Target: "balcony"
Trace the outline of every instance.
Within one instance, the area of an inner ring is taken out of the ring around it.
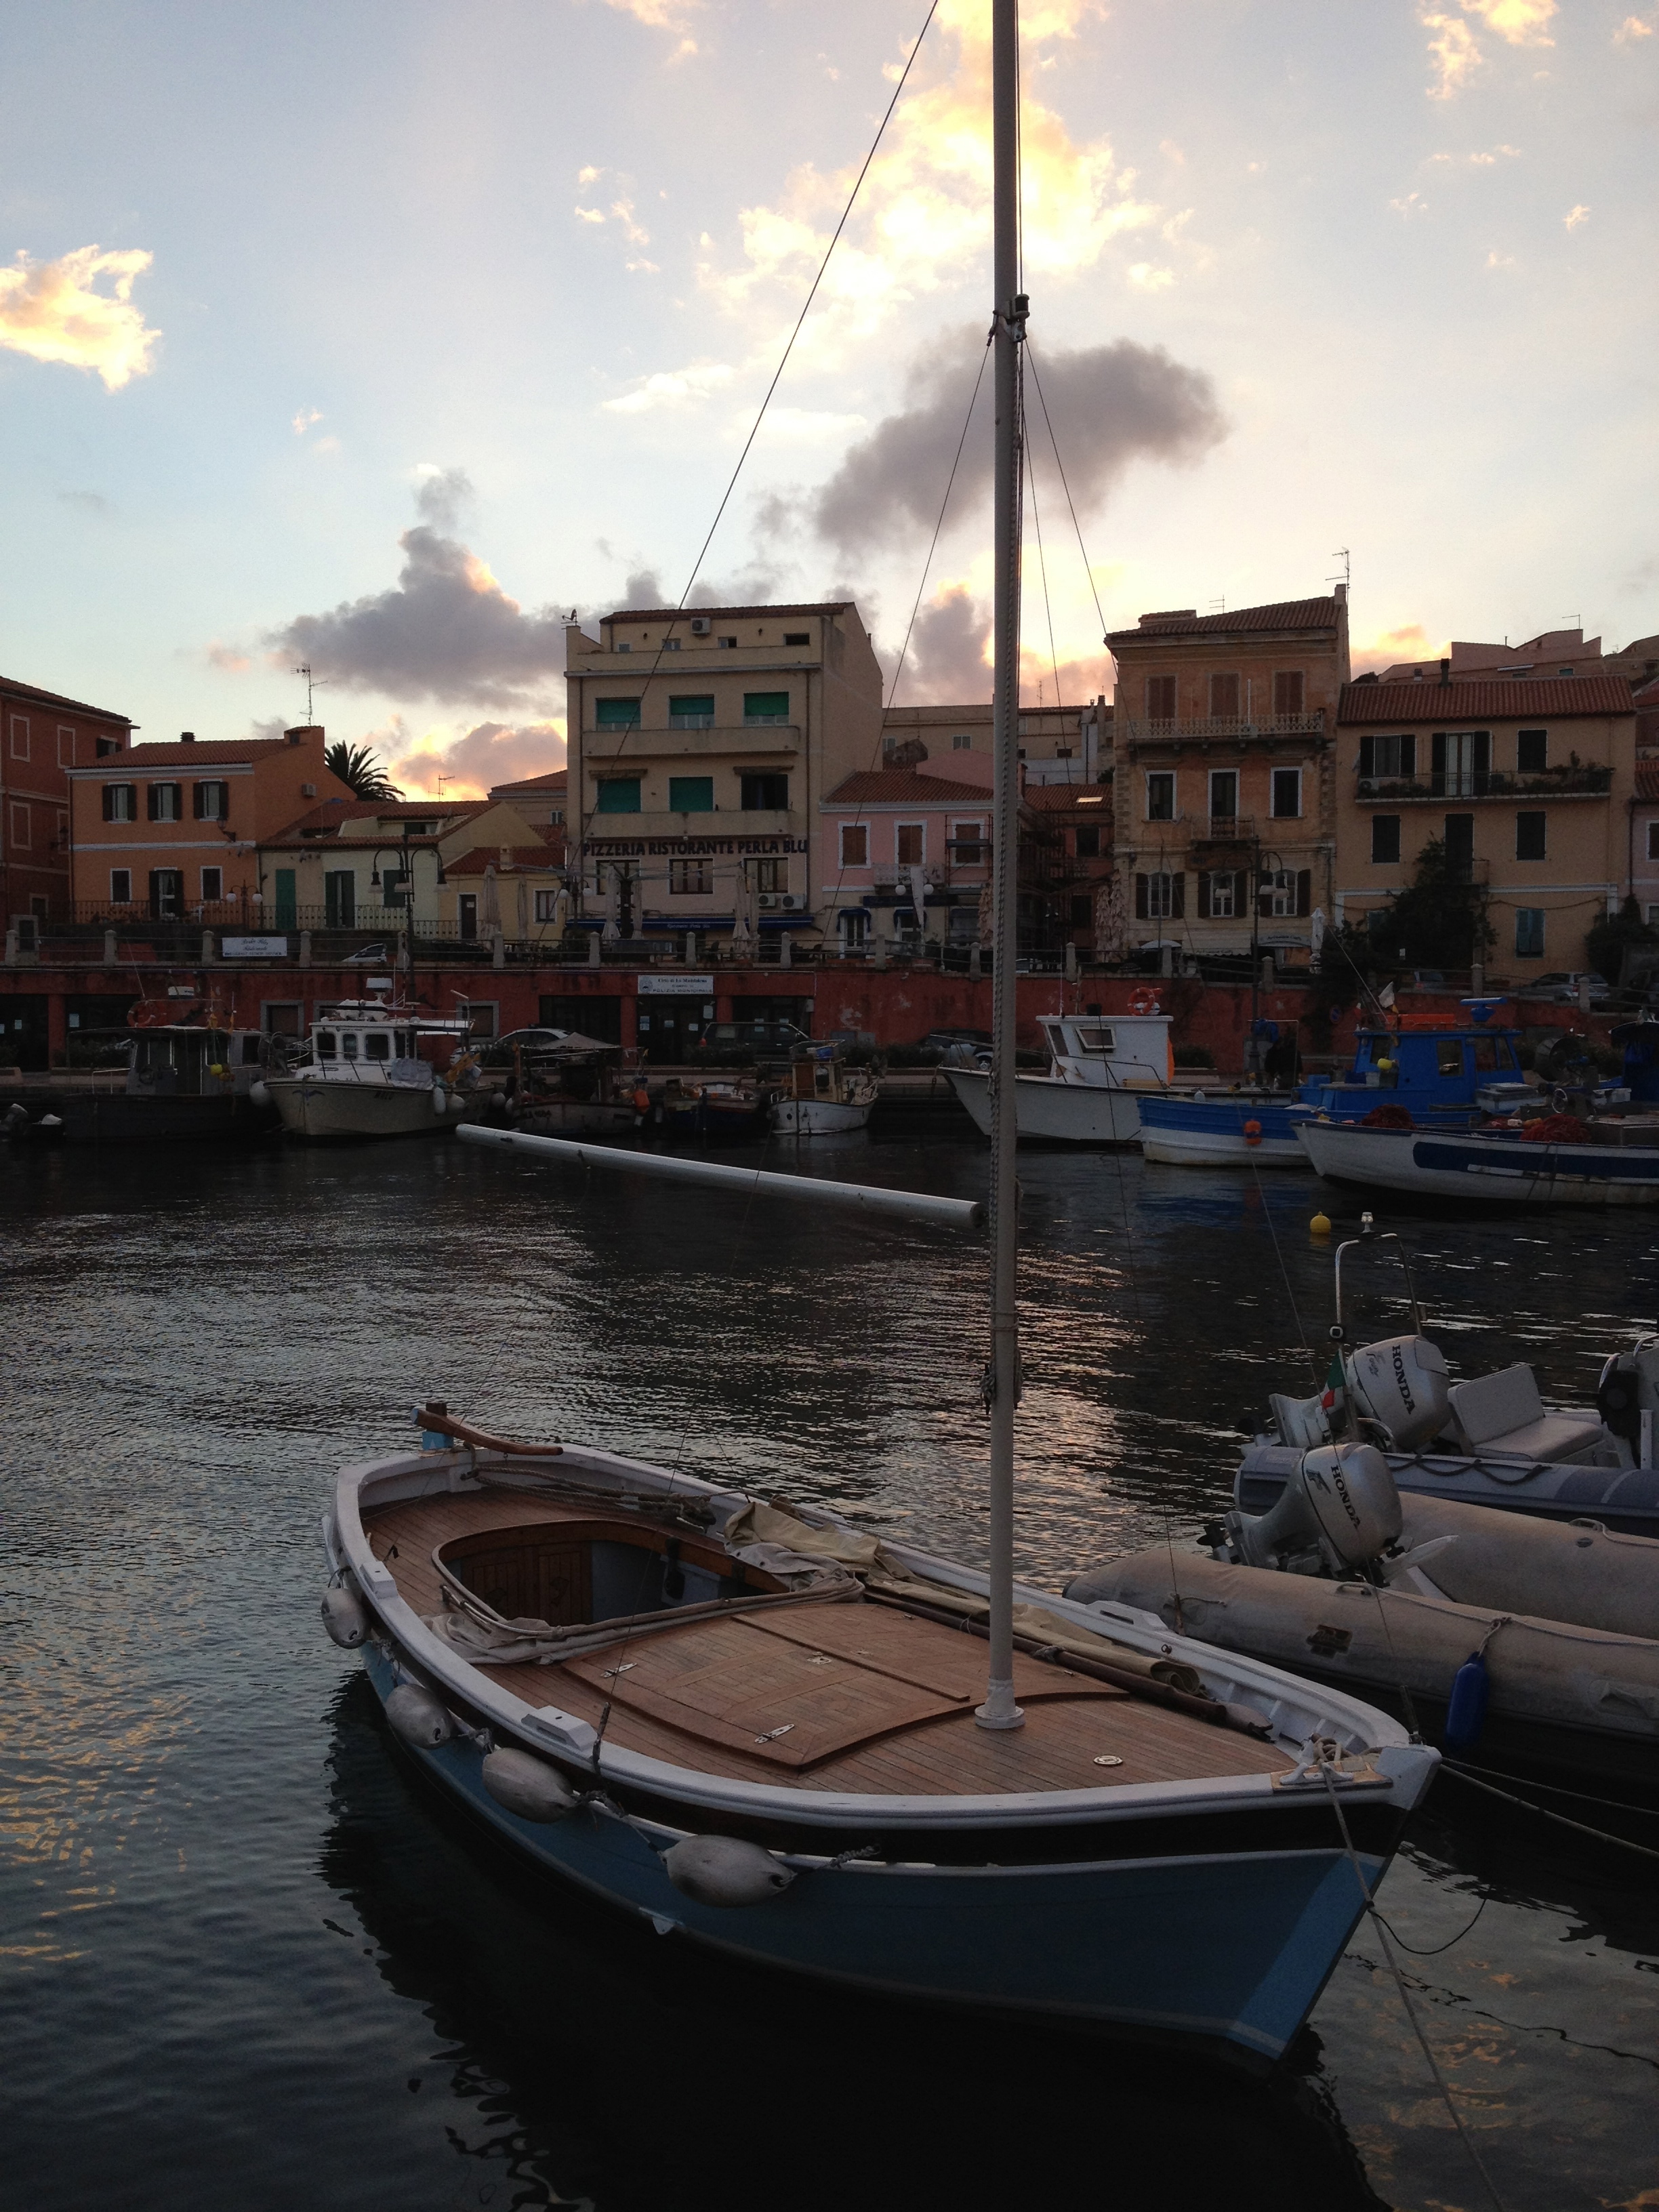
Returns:
[[[1236,815],[1212,815],[1189,817],[1188,841],[1194,847],[1227,846],[1243,846],[1253,844],[1261,833],[1262,826],[1255,817]]]
[[[1591,799],[1606,796],[1610,789],[1613,769],[1604,763],[1574,763],[1537,775],[1516,775],[1499,770],[1451,770],[1413,779],[1358,778],[1354,793],[1358,803],[1383,805],[1443,803],[1446,801]]]
[[[733,755],[776,754],[800,749],[800,726],[789,722],[764,721],[718,724],[702,717],[682,717],[662,729],[628,724],[584,732],[580,741],[585,766],[590,771],[660,758],[685,759]]]
[[[1115,738],[1125,741],[1132,750],[1189,743],[1232,742],[1240,745],[1291,738],[1323,738],[1325,729],[1323,709],[1301,714],[1258,718],[1236,717],[1175,718],[1162,720],[1121,718],[1113,726]]]

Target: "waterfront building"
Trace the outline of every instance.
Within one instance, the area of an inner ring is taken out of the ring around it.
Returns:
[[[1350,671],[1346,585],[1330,597],[1206,614],[1189,609],[1142,614],[1137,627],[1107,636],[1118,670],[1112,732],[1115,849],[1128,945],[1172,945],[1192,954],[1235,954],[1250,948],[1254,918],[1259,945],[1285,952],[1310,946],[1315,908],[1332,910],[1336,830],[1332,750],[1338,701]]]
[[[1586,641],[1581,628],[1550,630],[1517,644],[1452,641],[1445,658],[1396,663],[1379,672],[1379,682],[1438,682],[1443,669],[1453,683],[1467,680],[1567,680],[1614,672],[1603,652],[1601,637]]]
[[[1651,927],[1659,927],[1659,678],[1634,691],[1631,702],[1635,719],[1635,764],[1629,841],[1629,889],[1638,900],[1644,920]]]
[[[566,821],[568,771],[562,768],[532,777],[494,786],[489,794],[491,800],[509,805],[519,817],[541,832],[544,844],[562,854],[566,845]]]
[[[901,766],[859,772],[844,779],[820,801],[819,878],[824,886],[825,933],[842,956],[880,950],[918,951],[926,944],[967,948],[979,942],[981,902],[990,880],[991,756],[982,751],[952,753],[950,763],[983,774],[933,773],[930,767]]]
[[[70,772],[126,751],[134,726],[127,717],[17,681],[0,678],[0,914],[14,942],[36,939],[42,924],[68,919],[74,897]]]
[[[992,708],[988,699],[975,704],[889,707],[883,715],[883,765],[916,766],[930,762],[932,773],[989,784],[994,755]],[[1050,783],[1093,783],[1110,769],[1112,708],[1102,697],[1081,706],[1023,708],[1018,719],[1018,750],[1026,787]]]
[[[175,744],[143,744],[70,769],[73,895],[76,919],[199,921],[214,928],[256,929],[261,920],[259,852],[262,840],[330,799],[350,799],[349,789],[325,766],[322,726],[292,728],[281,738],[199,742],[188,732]]]
[[[1040,851],[1041,888],[1049,912],[1048,942],[1075,946],[1080,958],[1115,958],[1121,952],[1122,919],[1113,846],[1113,794],[1109,784],[1027,783],[1024,805],[1034,818],[1034,859]]]
[[[855,605],[842,601],[798,605],[628,610],[604,617],[595,638],[574,624],[567,630],[569,773],[567,829],[573,868],[580,872],[584,921],[628,935],[690,931],[727,937],[752,913],[762,935],[789,932],[815,941],[825,932],[824,886],[813,834],[820,799],[850,775],[879,763],[882,732],[882,672]]]
[[[1636,715],[1627,684],[1607,675],[1455,679],[1443,663],[1438,682],[1361,679],[1344,689],[1339,714],[1336,916],[1357,924],[1382,909],[1389,894],[1412,880],[1417,859],[1431,839],[1441,840],[1452,866],[1486,890],[1496,940],[1489,962],[1519,983],[1545,970],[1587,967],[1584,935],[1599,917],[1619,908],[1630,882]]]
[[[543,840],[514,808],[488,800],[367,801],[349,796],[324,802],[259,842],[258,904],[265,928],[280,933],[302,929],[384,931],[392,934],[406,927],[487,937],[492,926],[488,908],[478,903],[483,882],[448,886],[447,869],[477,850],[486,856],[476,872],[481,880],[486,862],[506,853],[544,850]],[[511,934],[517,912],[498,909],[494,920]]]

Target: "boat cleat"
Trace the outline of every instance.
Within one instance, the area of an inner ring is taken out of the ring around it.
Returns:
[[[1335,1738],[1314,1736],[1304,1742],[1296,1769],[1273,1776],[1273,1786],[1277,1790],[1323,1790],[1331,1785],[1340,1789],[1392,1787],[1391,1777],[1378,1771],[1375,1752],[1367,1750],[1344,1755]]]

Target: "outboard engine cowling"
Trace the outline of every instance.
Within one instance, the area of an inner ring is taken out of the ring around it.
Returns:
[[[1241,1563],[1248,1565],[1340,1577],[1376,1559],[1398,1540],[1403,1524],[1400,1496],[1385,1457],[1373,1446],[1349,1443],[1308,1451],[1272,1511],[1256,1519],[1235,1511],[1224,1518],[1228,1538]]]
[[[1430,1441],[1446,1426],[1450,1418],[1449,1384],[1446,1362],[1438,1347],[1420,1334],[1401,1336],[1360,1347],[1351,1358],[1350,1372],[1358,1412],[1378,1423],[1396,1449],[1408,1449]]]

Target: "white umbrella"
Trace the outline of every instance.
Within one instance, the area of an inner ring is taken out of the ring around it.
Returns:
[[[520,876],[516,885],[517,934],[520,942],[528,941],[530,935],[529,902],[529,890],[526,880]]]
[[[479,916],[480,926],[487,934],[499,929],[501,926],[500,904],[495,865],[491,863],[487,865],[483,874]]]
[[[1310,952],[1315,960],[1319,959],[1326,930],[1326,918],[1322,907],[1316,907],[1312,911],[1310,921]]]
[[[602,869],[605,884],[605,921],[602,936],[603,942],[614,944],[620,941],[620,870],[613,864],[605,864]]]

